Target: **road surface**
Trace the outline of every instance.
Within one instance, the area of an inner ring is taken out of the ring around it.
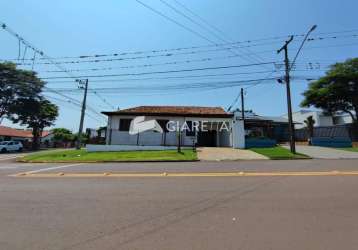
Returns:
[[[102,249],[166,249],[174,250],[191,249],[235,249],[316,250],[357,249],[358,243],[358,175],[334,176],[290,176],[238,177],[146,177],[116,178],[103,175],[90,178],[85,176],[69,178],[59,176],[43,178],[35,177],[13,177],[14,174],[33,171],[34,175],[46,173],[85,173],[128,172],[143,173],[164,172],[168,173],[181,172],[193,173],[198,172],[260,172],[275,173],[283,171],[321,172],[328,171],[358,171],[358,160],[255,161],[245,162],[152,163],[92,164],[26,164],[16,163],[11,160],[0,161],[0,249],[19,250]]]

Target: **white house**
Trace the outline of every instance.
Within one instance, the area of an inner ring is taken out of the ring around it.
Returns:
[[[316,127],[333,126],[334,125],[332,116],[325,115],[323,111],[299,110],[301,111],[293,112],[292,116],[295,123],[295,128],[298,129],[306,127],[305,123],[303,122],[310,116],[312,116],[315,121],[314,127],[315,126]],[[287,114],[281,117],[288,118]]]
[[[336,125],[340,125],[349,124],[353,122],[352,118],[349,114],[341,112],[336,112],[333,116],[325,114],[323,111],[301,110],[300,111],[294,112],[293,113],[293,120],[295,123],[295,128],[298,129],[306,127],[305,123],[303,122],[310,116],[312,116],[315,121],[314,127],[327,127]],[[287,118],[287,114],[281,117]]]
[[[176,146],[180,140],[180,145],[190,147],[195,144],[199,146],[230,147],[241,148],[245,148],[245,139],[243,123],[240,119],[235,119],[234,114],[228,113],[221,107],[172,106],[140,106],[137,107],[102,113],[108,116],[106,144],[111,145],[153,146]],[[156,121],[162,129],[163,133],[155,131],[147,131],[133,135],[129,133],[132,119],[142,116],[147,120]],[[181,130],[180,134],[171,128],[174,125],[181,128],[185,127],[185,130]]]

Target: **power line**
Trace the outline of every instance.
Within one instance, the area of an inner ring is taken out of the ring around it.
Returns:
[[[197,50],[184,52],[170,53],[166,53],[155,55],[138,56],[130,57],[124,57],[104,59],[81,60],[61,61],[58,63],[65,64],[70,64],[89,63],[109,62],[116,61],[136,60],[143,59],[147,59],[165,57],[169,57],[185,55],[193,55],[202,53],[215,52],[220,51],[229,50],[233,48],[242,48],[240,47],[220,47],[213,49],[201,50]],[[43,62],[45,63],[40,62],[35,64],[37,65],[45,65],[50,64],[52,63]],[[17,65],[30,65],[32,64],[26,63],[17,63]],[[248,45],[250,46],[245,46],[247,47],[258,46],[260,45]]]
[[[98,54],[88,55],[72,56],[52,57],[53,60],[68,59],[81,59],[90,58],[113,57],[123,56],[127,55],[152,54],[174,51],[191,50],[204,48],[217,47],[219,48],[225,46],[228,48],[224,48],[217,50],[210,50],[198,51],[201,52],[207,52],[223,50],[235,49],[255,47],[268,45],[278,43],[283,39],[290,37],[288,36],[279,36],[267,38],[256,39],[236,42],[232,42],[206,45],[196,46],[182,47],[166,49],[161,49],[142,51],[123,52],[119,53]],[[316,37],[308,38],[308,41],[319,41],[336,39],[345,38],[354,38],[358,37],[358,34],[352,34],[348,35],[338,36]],[[0,59],[0,61],[33,61],[33,59],[24,59],[13,58],[11,59]],[[242,44],[246,43],[251,44],[247,46],[233,47],[227,47],[228,46],[238,44]],[[253,42],[264,41],[270,41],[273,40],[281,40],[276,42],[272,42],[260,43],[256,44]],[[142,57],[132,57],[135,59],[147,58],[147,55]],[[295,34],[294,37],[303,37],[304,35]],[[45,58],[38,58],[37,61],[48,60]],[[125,58],[121,58],[118,60],[128,60]],[[159,56],[164,56],[168,54],[164,54]],[[67,62],[65,62],[58,62],[63,64]],[[339,32],[331,32],[334,33],[341,33]],[[330,34],[328,33],[320,33],[323,34]],[[99,61],[98,59],[93,61]],[[88,60],[83,62],[89,62]],[[31,65],[30,63],[25,65]],[[250,54],[254,54],[253,52]],[[129,59],[133,58],[128,58]]]
[[[167,19],[180,26],[204,39],[212,43],[213,44],[217,44],[199,33],[189,28],[173,19],[167,16],[159,11],[144,3],[138,0],[136,0],[136,1],[152,11],[161,16]],[[171,7],[172,9],[176,10],[177,13],[179,13],[185,17],[188,18],[186,15],[181,12],[177,10],[172,6],[165,2],[166,1],[160,0],[164,3],[166,3],[166,5]],[[235,52],[230,49],[228,50],[236,55],[237,55]],[[225,41],[226,40],[220,39],[221,40]],[[190,17],[189,20],[191,20]]]
[[[288,36],[284,36],[280,37],[276,37],[251,40],[243,41],[227,43],[214,44],[195,46],[183,47],[164,49],[159,49],[143,51],[134,51],[126,52],[112,53],[87,55],[71,56],[66,56],[56,57],[52,59],[58,60],[63,59],[78,59],[93,58],[110,57],[114,57],[131,55],[154,54],[174,51],[195,50],[204,48],[217,47],[225,47],[233,45],[243,44],[246,43],[251,45],[243,46],[244,47],[250,47],[261,46],[278,43]],[[3,61],[7,60],[8,61],[24,61],[20,60],[13,58],[15,59],[0,59]],[[260,41],[269,41],[272,40],[271,42],[259,43],[254,43]],[[37,60],[45,60],[44,58],[40,58]],[[227,50],[231,48],[229,47],[222,50]],[[274,42],[273,41],[281,39],[280,41]],[[32,59],[24,59],[27,60],[32,61]],[[298,37],[302,35],[294,35]],[[242,48],[241,46],[236,48]],[[235,48],[237,47],[232,47]]]
[[[170,90],[175,91],[183,89],[183,90],[188,89],[215,89],[231,87],[236,86],[249,85],[253,82],[264,81],[269,81],[276,80],[276,78],[265,78],[261,79],[255,79],[245,80],[237,81],[239,80],[229,81],[205,82],[197,82],[178,85],[168,85],[146,86],[142,86],[120,87],[98,88],[94,88],[95,91],[108,92],[119,91],[123,92],[124,91],[132,91],[136,92],[145,91],[145,92],[150,91],[157,91],[162,90],[166,91]],[[76,91],[76,89],[66,88],[60,89],[60,88],[55,91],[64,92],[71,92]]]
[[[259,74],[263,73],[280,72],[277,70],[273,71],[265,71],[245,72],[230,73],[214,74],[210,74],[192,75],[178,76],[158,77],[135,78],[115,79],[94,80],[90,81],[93,82],[117,82],[138,81],[159,80],[181,79],[199,78],[212,77],[233,76],[240,75],[244,75]],[[47,83],[53,84],[62,83],[69,83],[73,81],[51,81]]]
[[[211,34],[216,34],[214,33],[216,32],[222,35],[225,38],[223,38],[220,36],[214,35],[217,37],[221,40],[225,42],[229,42],[227,40],[227,35],[221,30],[197,14],[189,8],[183,4],[176,0],[174,0],[175,3],[183,8],[195,17],[197,18],[205,24],[214,31],[214,32],[211,32]],[[258,58],[258,62],[259,61],[265,60],[254,53],[252,54]],[[232,43],[231,39],[228,39],[230,43],[231,41]],[[251,52],[250,50],[246,49],[244,49],[250,52]],[[165,0],[160,0],[163,1]],[[257,62],[257,59],[256,60]]]
[[[36,54],[38,54],[42,56],[43,58],[47,59],[50,63],[54,65],[62,71],[66,73],[70,78],[77,79],[73,74],[64,67],[62,66],[60,62],[57,62],[52,58],[47,55],[42,51],[41,51],[14,31],[11,29],[4,23],[0,21],[0,24],[3,29],[9,33],[17,38],[19,42],[19,44],[23,44],[28,48],[32,49],[34,52],[33,62],[32,65],[32,70],[35,63]],[[108,105],[108,104],[106,101],[105,103]]]
[[[134,0],[137,2],[148,9],[157,14],[172,22],[195,35],[211,43],[216,43],[201,34],[182,24],[173,19],[159,11],[146,4],[139,0]]]
[[[213,70],[224,69],[235,68],[248,67],[262,65],[267,65],[276,63],[274,62],[262,62],[264,63],[260,63],[241,65],[233,65],[227,66],[213,67],[197,68],[178,70],[159,71],[149,72],[133,73],[117,74],[97,75],[89,75],[81,76],[79,77],[86,78],[100,78],[106,77],[127,76],[137,76],[142,75],[161,74],[174,73],[183,72],[202,71],[209,70]],[[54,77],[48,77],[40,78],[44,80],[53,79],[67,79],[72,77],[66,77],[56,76]]]
[[[46,98],[55,100],[56,101],[63,103],[72,104],[72,106],[77,107],[80,111],[80,109],[79,105],[76,104],[69,100],[62,99],[47,95],[44,95]],[[95,117],[91,115],[86,112],[86,115],[92,119],[94,120],[102,123],[103,121],[104,120],[100,120]]]
[[[186,60],[180,60],[167,62],[159,63],[144,64],[115,67],[92,68],[70,69],[71,72],[96,71],[101,71],[101,70],[105,71],[121,69],[143,68],[146,68],[160,66],[172,65],[187,64],[195,63],[206,62],[217,60],[219,60],[230,59],[238,57],[235,55],[229,55],[231,56],[211,57],[207,57],[198,59]],[[53,70],[45,70],[47,71],[42,71],[40,72],[53,73],[59,73],[63,71]]]
[[[161,2],[174,11],[188,20],[198,26],[202,28],[221,41],[221,42],[228,43],[228,41],[227,41],[220,36],[210,30],[203,25],[196,21],[195,20],[179,10],[164,0],[160,0]],[[243,57],[245,56],[236,53],[235,51],[230,49],[229,51],[233,53],[233,54],[237,56]],[[248,59],[249,57],[249,60],[252,60],[251,57],[247,56]],[[255,60],[253,61],[257,62],[257,60]]]

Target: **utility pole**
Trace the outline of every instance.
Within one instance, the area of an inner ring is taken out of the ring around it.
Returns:
[[[244,90],[245,89],[241,88],[241,106],[242,118],[243,122],[245,119],[245,115],[244,100]]]
[[[277,51],[278,54],[284,51],[285,55],[285,81],[286,83],[287,101],[288,114],[289,128],[290,148],[291,152],[295,154],[296,154],[294,128],[293,120],[292,115],[291,93],[290,86],[290,71],[291,67],[289,62],[288,53],[288,46],[293,40],[293,36],[291,36],[289,40],[285,42],[285,45]]]
[[[292,42],[293,38],[293,36],[291,36],[289,40],[285,42],[285,45],[277,51],[278,54],[282,52],[284,49],[285,53],[285,73],[286,71],[285,78],[287,95],[288,115],[289,125],[290,147],[291,152],[295,154],[296,153],[295,142],[295,134],[293,121],[292,114],[291,93],[290,88],[290,72],[294,66],[297,59],[303,47],[309,36],[317,27],[317,25],[313,25],[307,33],[304,38],[297,52],[291,65],[290,66],[288,55],[288,45]],[[283,82],[280,79],[279,82]]]
[[[76,145],[76,149],[80,149],[81,147],[81,135],[82,135],[84,119],[86,106],[87,95],[88,85],[88,79],[84,79],[86,80],[77,80],[79,84],[79,88],[84,88],[84,95],[83,99],[81,112],[80,123],[79,128],[77,141]],[[82,86],[84,83],[84,87]]]

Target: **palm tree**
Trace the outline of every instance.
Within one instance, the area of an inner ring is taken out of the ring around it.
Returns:
[[[312,145],[312,138],[314,134],[314,129],[315,119],[314,121],[313,116],[309,116],[309,118],[308,116],[304,122],[305,123],[308,130],[309,137],[308,141],[309,145]]]

